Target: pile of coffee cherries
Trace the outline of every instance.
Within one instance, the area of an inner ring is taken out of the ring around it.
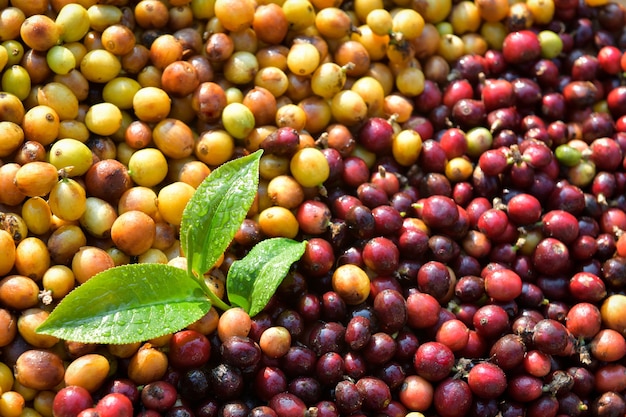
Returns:
[[[456,416],[505,417],[624,416],[626,412],[626,187],[626,7],[606,0],[143,0],[0,0],[0,415],[6,417],[185,416],[208,417]],[[143,342],[113,345],[67,341],[35,332],[65,295],[103,270],[128,263],[184,263],[178,238],[182,212],[198,185],[219,165],[262,148],[258,196],[224,256],[206,279],[213,292],[224,299],[227,268],[265,238],[283,236],[309,243],[264,310],[252,318],[240,308],[215,309],[179,332]]]

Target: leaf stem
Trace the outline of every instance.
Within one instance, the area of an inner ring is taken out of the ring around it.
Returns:
[[[232,307],[226,303],[215,294],[207,285],[204,279],[200,277],[194,272],[192,276],[199,284],[206,295],[214,306],[219,309],[225,311]]]

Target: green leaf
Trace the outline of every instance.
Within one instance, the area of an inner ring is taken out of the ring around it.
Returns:
[[[53,311],[45,322],[37,328],[38,333],[51,335],[67,340],[92,343],[115,344],[131,343],[146,340],[177,331],[196,321],[209,311],[211,304],[197,281],[190,277],[185,270],[164,264],[131,264],[112,268],[98,274],[79,286],[66,296]]]
[[[286,238],[270,238],[262,241],[255,245],[243,259],[233,262],[229,270],[226,282],[229,301],[247,311],[252,317],[264,308],[288,272],[292,264],[302,257],[307,242],[299,242]]]
[[[229,245],[247,214],[257,193],[259,177],[259,160],[262,153],[262,149],[252,154],[228,162],[215,169],[200,185],[188,203],[183,213],[180,231],[180,238],[183,251],[186,255],[190,269],[200,276],[209,271]]]

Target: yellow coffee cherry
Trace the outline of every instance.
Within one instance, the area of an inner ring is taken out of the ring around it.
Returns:
[[[66,176],[71,177],[77,177],[85,174],[92,164],[93,158],[91,149],[85,144],[73,138],[63,138],[53,143],[50,149],[49,156],[49,162],[58,169],[63,169]]]
[[[180,225],[183,212],[188,202],[196,191],[191,185],[183,182],[177,181],[166,186],[161,189],[158,194],[158,205],[159,213],[165,221],[174,225]]]
[[[0,228],[0,251],[3,255],[0,260],[0,276],[4,276],[11,271],[14,265],[16,254],[16,250],[15,243],[11,235],[6,231]]]
[[[167,160],[161,151],[155,148],[145,148],[136,151],[131,155],[128,164],[129,174],[134,183],[141,186],[150,187],[157,185],[163,181],[167,175],[168,169],[168,165]]]
[[[122,114],[120,109],[112,103],[103,102],[92,105],[87,112],[85,116],[85,124],[90,131],[98,135],[105,136],[110,136],[117,132],[122,125]]]
[[[290,161],[290,167],[291,173],[298,183],[304,187],[313,187],[321,185],[328,177],[330,173],[330,169],[326,158],[322,152],[316,148],[304,148],[295,153]]]

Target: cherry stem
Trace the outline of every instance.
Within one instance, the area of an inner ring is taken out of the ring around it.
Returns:
[[[321,133],[317,140],[315,142],[316,145],[319,145],[325,148],[329,147],[328,146],[328,136],[329,136],[328,132],[325,132]]]
[[[344,73],[351,70],[355,68],[355,64],[352,62],[348,62],[348,63],[342,66],[341,69]]]
[[[220,309],[224,311],[229,309],[232,307],[227,304],[216,295],[207,285],[203,277],[199,277],[194,272],[193,277],[199,284],[207,297],[215,307]]]
[[[564,371],[557,371],[553,373],[553,378],[551,382],[543,386],[543,392],[550,393],[555,396],[563,389],[571,386],[574,382],[573,377]]]

